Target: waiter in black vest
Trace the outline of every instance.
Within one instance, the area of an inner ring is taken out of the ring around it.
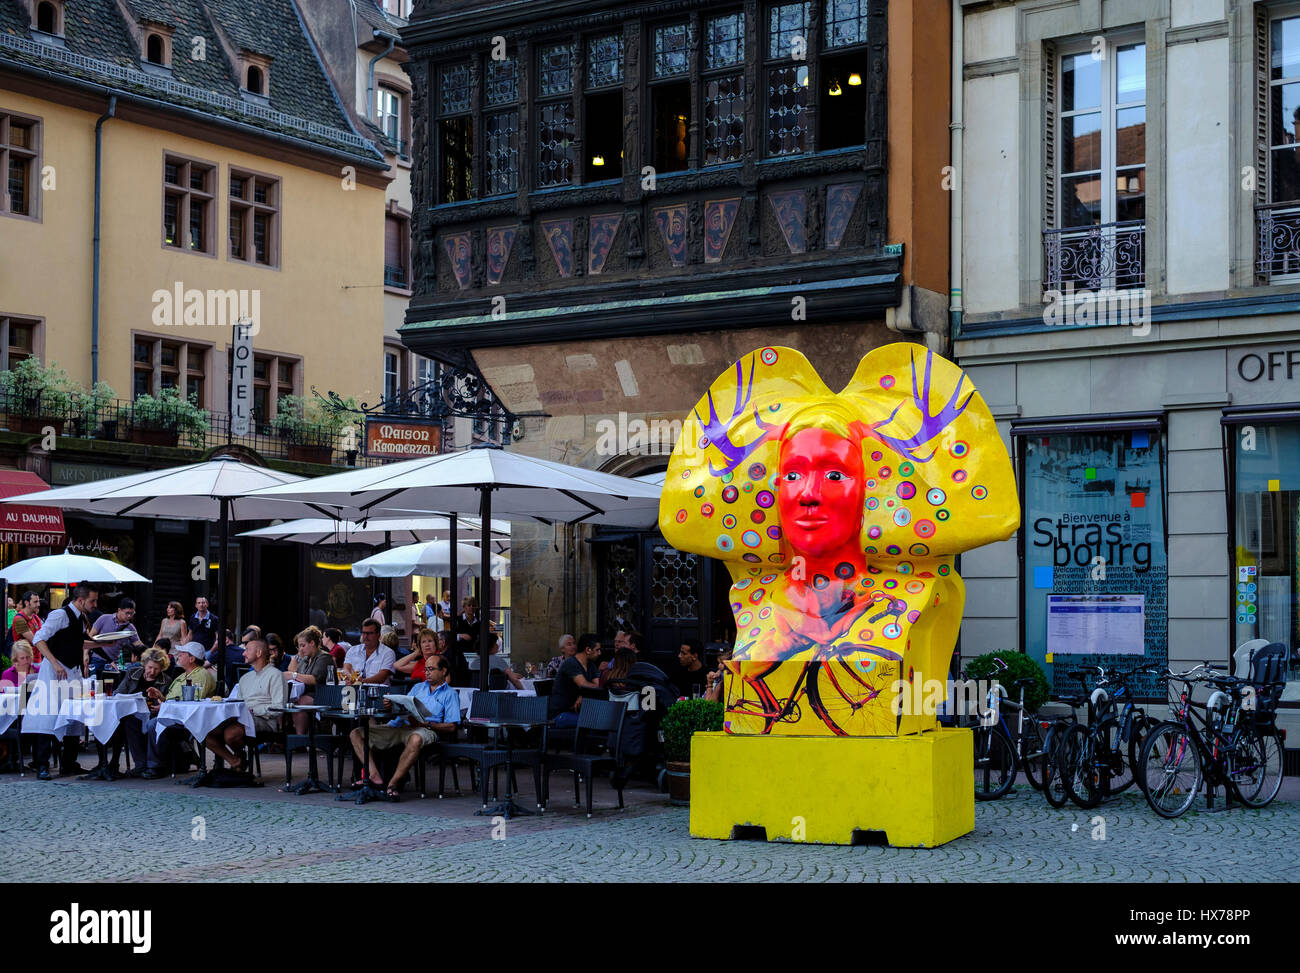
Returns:
[[[87,656],[89,613],[97,606],[98,590],[97,583],[82,581],[75,585],[72,598],[59,608],[50,612],[33,639],[34,645],[43,657],[42,668],[52,665],[54,678],[60,681],[80,676]],[[60,777],[82,773],[82,769],[77,763],[77,737],[63,737],[60,764]],[[41,733],[35,748],[35,761],[39,769],[38,776],[40,780],[50,780],[49,762],[52,740],[49,734]]]

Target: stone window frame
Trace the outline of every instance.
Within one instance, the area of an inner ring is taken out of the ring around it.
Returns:
[[[1020,309],[1030,314],[1041,313],[1045,270],[1042,240],[1056,174],[1047,154],[1053,142],[1048,131],[1053,121],[1045,93],[1053,88],[1047,73],[1056,69],[1059,45],[1097,36],[1140,36],[1147,49],[1147,131],[1146,286],[1153,300],[1166,296],[1166,181],[1165,102],[1167,90],[1166,60],[1168,16],[1151,16],[1151,4],[1140,0],[1112,0],[1103,7],[1101,0],[1079,0],[1064,4],[1057,0],[1032,0],[1016,7],[1017,51],[1014,68],[1018,71],[1023,110],[1019,154],[1026,184],[1038,183],[1040,190],[1023,195],[1020,219],[1021,258]],[[980,65],[963,67],[966,79],[980,74]]]

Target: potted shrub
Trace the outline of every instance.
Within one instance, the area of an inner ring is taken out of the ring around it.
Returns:
[[[273,426],[287,445],[288,458],[295,461],[322,464],[330,464],[335,444],[343,428],[351,419],[351,413],[357,406],[351,398],[338,407],[293,394],[279,398]]]
[[[102,438],[113,439],[117,438],[118,419],[115,413],[110,414],[109,410],[116,397],[116,392],[107,382],[99,381],[89,390],[78,390],[72,397],[72,417],[77,436],[88,438],[96,438],[100,433],[102,422]]]
[[[196,397],[187,399],[174,387],[161,389],[157,396],[142,394],[128,407],[132,441],[144,445],[177,446],[181,435],[185,435],[192,446],[201,447],[209,425],[208,411],[199,408]]]
[[[690,794],[690,740],[695,731],[716,732],[723,730],[724,706],[722,702],[702,699],[683,699],[672,705],[664,716],[661,727],[663,733],[670,803],[677,805],[688,805]]]
[[[75,386],[65,370],[54,364],[47,366],[34,356],[23,360],[11,369],[0,374],[0,394],[3,398],[11,429],[17,432],[39,433],[47,426],[52,426],[60,435],[71,405]]]

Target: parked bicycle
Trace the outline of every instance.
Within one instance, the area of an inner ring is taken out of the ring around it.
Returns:
[[[1084,809],[1094,808],[1104,799],[1118,795],[1136,782],[1140,776],[1137,771],[1140,748],[1145,739],[1149,724],[1145,711],[1135,704],[1128,683],[1134,676],[1151,672],[1160,667],[1150,662],[1127,672],[1109,672],[1101,666],[1086,666],[1067,673],[1082,683],[1092,674],[1097,678],[1088,699],[1089,725],[1076,724],[1070,728],[1063,782],[1067,794],[1074,803]]]
[[[1189,810],[1203,787],[1211,803],[1214,788],[1223,786],[1229,803],[1235,798],[1250,808],[1262,808],[1273,800],[1282,784],[1285,732],[1276,727],[1274,710],[1280,693],[1280,666],[1267,656],[1248,681],[1200,665],[1182,673],[1167,673],[1165,680],[1182,685],[1174,708],[1175,718],[1153,726],[1138,758],[1145,778],[1145,794],[1150,807],[1163,818],[1178,818]],[[1198,721],[1192,696],[1197,683],[1214,688]],[[1261,668],[1266,678],[1258,679]]]
[[[979,721],[972,726],[974,750],[975,797],[982,801],[998,799],[1010,791],[1020,770],[1024,770],[1027,780],[1034,789],[1042,790],[1044,748],[1037,721],[1027,713],[1025,698],[1026,689],[1034,680],[1022,677],[1011,683],[1011,688],[1019,691],[1019,702],[1005,697],[1006,687],[999,683],[989,690],[985,698],[987,709],[979,715]],[[1003,713],[1005,707],[1017,712],[1017,731],[1013,738]],[[1009,666],[1001,659],[995,657],[994,664],[999,672],[1008,670]],[[972,677],[963,670],[962,677],[970,682]]]

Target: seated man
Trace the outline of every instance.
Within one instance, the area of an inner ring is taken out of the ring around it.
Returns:
[[[175,660],[181,671],[172,681],[163,701],[182,700],[184,685],[194,685],[196,700],[206,699],[213,694],[216,684],[215,676],[201,664],[206,653],[200,643],[190,642],[182,645],[175,650]],[[162,766],[164,759],[183,743],[186,732],[180,724],[166,727],[159,738],[157,731],[157,720],[154,716],[145,725],[145,741],[147,748],[146,765],[132,768],[131,775],[151,779],[165,776]]]
[[[372,728],[370,732],[370,749],[369,780],[376,786],[384,786],[374,758],[374,751],[402,746],[402,752],[395,771],[387,786],[387,797],[395,802],[398,798],[396,786],[419,757],[422,747],[437,742],[439,733],[454,733],[460,721],[459,695],[448,683],[448,665],[445,656],[435,656],[425,662],[425,681],[415,687],[410,695],[416,699],[417,705],[427,716],[422,719],[406,715],[395,718],[385,726]],[[363,730],[359,727],[352,730],[350,738],[358,760],[363,759],[364,747]],[[384,709],[391,709],[393,704],[387,699],[383,700]]]
[[[282,707],[286,704],[287,692],[284,676],[275,666],[271,665],[267,643],[259,638],[253,638],[244,643],[244,661],[253,668],[238,681],[240,699],[249,707],[257,734],[277,732],[280,720],[277,714],[268,711],[273,707]],[[231,718],[223,722],[205,738],[204,745],[235,772],[245,770],[242,752],[246,736],[244,728],[237,719]]]
[[[585,634],[578,640],[576,653],[562,662],[549,698],[548,715],[555,720],[555,728],[571,728],[577,726],[582,690],[596,691],[600,688],[597,682],[596,662],[599,658],[601,649],[599,640],[593,634]]]

